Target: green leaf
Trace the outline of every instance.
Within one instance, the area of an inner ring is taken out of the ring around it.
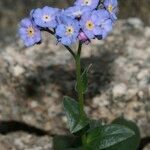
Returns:
[[[102,124],[101,120],[90,120],[89,125],[90,125],[90,129],[94,129],[95,128],[103,126],[102,125]]]
[[[81,84],[82,89],[82,93],[85,93],[87,91],[88,83],[88,72],[91,66],[90,64],[88,67],[86,67],[81,76],[81,78],[82,86]],[[75,88],[77,92],[78,85],[76,84]]]
[[[77,148],[70,148],[66,150],[85,150],[81,147]]]
[[[81,146],[81,142],[80,138],[77,138],[73,136],[69,136],[57,135],[58,136],[54,136],[53,141],[53,146],[54,150],[83,150],[82,147],[78,147]]]
[[[126,120],[123,118],[119,118],[115,120],[114,119],[113,123],[123,125],[131,129],[135,132],[135,135],[134,135],[128,139],[124,141],[109,148],[106,150],[137,150],[139,146],[140,142],[140,133],[139,129],[135,123],[131,121]]]
[[[72,137],[66,136],[55,136],[53,140],[54,150],[65,150],[69,148],[69,146],[70,148],[74,140]]]
[[[89,121],[89,120],[86,115],[87,114],[82,114],[84,115],[80,116],[79,106],[78,102],[73,99],[69,97],[65,96],[64,99],[64,103],[63,101],[64,108],[68,121],[69,126],[71,133],[75,133],[82,129],[87,125],[88,125]]]
[[[87,144],[83,146],[85,146],[87,150],[100,150],[106,148],[123,141],[130,137],[134,135],[134,132],[130,129],[120,125],[105,125],[107,126],[98,127],[91,130],[87,133],[86,143]]]

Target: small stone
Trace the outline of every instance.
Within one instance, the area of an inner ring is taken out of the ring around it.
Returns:
[[[129,18],[127,21],[127,23],[133,26],[133,27],[138,29],[143,27],[143,23],[140,19],[136,18]]]
[[[113,87],[112,92],[114,98],[116,98],[121,97],[125,95],[127,91],[127,86],[123,83],[121,83]]]
[[[126,100],[130,100],[131,99],[137,94],[138,90],[139,89],[134,88],[136,89],[128,89],[126,97]]]
[[[48,131],[52,129],[52,127],[51,122],[47,122],[45,125],[45,128],[44,129]]]
[[[25,71],[26,70],[22,67],[18,65],[14,67],[13,70],[13,74],[16,78],[17,77],[24,73]]]
[[[94,97],[93,102],[94,105],[102,107],[109,105],[108,96],[104,93],[99,96]]]
[[[16,138],[14,142],[15,144],[16,145],[20,148],[22,148],[20,149],[24,148],[24,144],[23,144],[22,140],[17,138],[17,140]]]
[[[150,27],[145,27],[145,36],[148,38],[150,38]]]
[[[149,144],[143,149],[146,150],[150,150],[150,144]]]
[[[148,80],[146,79],[144,79],[139,82],[139,87],[143,89],[146,87],[146,89],[148,85],[146,84],[148,84]]]
[[[31,103],[30,104],[32,108],[36,108],[38,105],[39,104],[35,101],[31,101]]]
[[[67,122],[67,118],[68,117],[64,116],[62,117],[62,121],[66,123]]]
[[[144,92],[143,91],[139,91],[138,94],[138,95],[142,100],[144,97]]]
[[[23,116],[22,118],[24,122],[25,120],[25,122],[33,124],[33,125],[36,124],[36,119],[35,121],[36,118],[31,115],[26,115],[28,114],[24,115]]]
[[[150,77],[150,72],[146,69],[144,69],[138,73],[137,76],[138,81],[139,80],[143,80],[145,78],[149,79],[147,78]]]
[[[150,84],[148,87],[148,95],[150,98]]]
[[[8,148],[2,143],[0,143],[0,150],[8,150]]]
[[[84,110],[86,113],[87,114],[91,113],[90,112],[90,107],[86,106],[85,105]]]

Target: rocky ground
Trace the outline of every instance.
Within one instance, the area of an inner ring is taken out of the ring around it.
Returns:
[[[123,20],[118,21],[112,34],[104,41],[93,40],[91,45],[85,46],[82,53],[82,60],[83,66],[90,64],[92,65],[89,75],[89,88],[86,97],[86,105],[85,110],[92,118],[99,119],[101,118],[106,123],[111,122],[115,117],[123,116],[136,122],[140,129],[143,138],[150,135],[150,41],[150,26],[144,26],[142,21],[136,18],[131,19]],[[75,76],[75,71],[74,64],[69,53],[61,46],[56,44],[55,39],[51,38],[48,34],[44,33],[43,36],[43,44],[29,48],[25,48],[17,36],[12,39],[8,38],[1,42],[0,43],[0,120],[15,120],[26,123],[57,134],[64,134],[66,131],[66,118],[62,108],[62,99],[63,95],[69,95],[75,98],[76,96],[74,92]],[[5,135],[0,135],[0,150],[52,150],[52,136],[38,136],[22,132],[17,132]],[[145,150],[149,150],[148,146]]]

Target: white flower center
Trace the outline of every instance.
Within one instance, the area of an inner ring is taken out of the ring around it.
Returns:
[[[67,28],[66,26],[66,35],[71,36],[74,32],[74,28],[72,26],[68,26]]]
[[[42,18],[44,22],[49,22],[51,19],[52,18],[48,15],[43,15],[43,18]]]
[[[92,0],[83,0],[84,5],[89,5],[87,6],[91,5]]]

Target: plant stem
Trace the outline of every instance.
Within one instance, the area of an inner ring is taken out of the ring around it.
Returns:
[[[82,88],[81,73],[81,62],[80,58],[81,60],[80,55],[81,57],[82,44],[80,41],[79,44],[77,54],[75,54],[73,50],[68,46],[64,45],[63,46],[70,52],[74,59],[76,64],[76,78],[78,87],[77,88],[78,97],[80,112],[80,116],[81,118],[84,113],[84,96],[82,92]],[[53,35],[56,33],[53,31],[48,29],[44,30],[44,29],[42,30],[47,31],[51,34]]]
[[[69,46],[63,45],[71,54],[74,58],[75,60],[76,55],[75,54]],[[55,31],[53,31],[47,28],[48,29],[42,29],[42,31],[46,31],[53,35],[55,35]]]
[[[81,57],[82,44],[83,43],[79,42],[78,51],[76,55],[71,48],[69,46],[63,45],[66,49],[70,52],[74,59],[76,64],[76,78],[78,87],[77,88],[78,97],[80,112],[80,116],[81,118],[83,114],[84,116],[84,96],[82,90],[82,86],[81,71],[81,60],[80,55]],[[43,31],[47,31],[51,34],[54,35],[55,33],[56,32],[49,29],[43,29]]]
[[[78,98],[79,102],[80,112],[81,117],[84,113],[84,109],[83,111],[84,107],[84,96],[82,90],[82,86],[81,71],[81,57],[80,59],[81,53],[82,45],[80,42],[79,45],[78,50],[75,61],[76,63],[76,73],[77,87]]]
[[[76,55],[75,54],[69,46],[64,45],[65,48],[70,52],[74,59],[76,59]]]

